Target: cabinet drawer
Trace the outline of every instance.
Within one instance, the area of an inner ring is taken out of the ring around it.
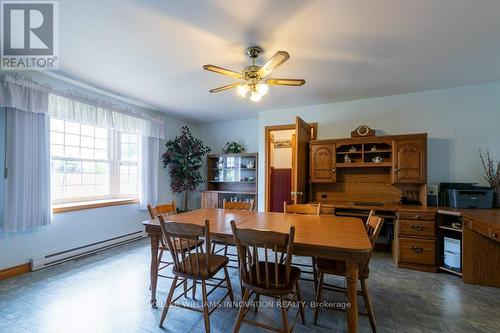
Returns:
[[[399,227],[399,235],[415,236],[426,237],[435,237],[435,221],[415,220],[408,220],[398,219]]]
[[[435,240],[415,239],[400,237],[399,240],[399,258],[401,262],[412,263],[416,264],[429,265],[434,266],[436,261],[435,247]]]
[[[434,221],[435,219],[435,213],[423,212],[398,212],[398,216],[400,219],[413,220],[423,220]]]

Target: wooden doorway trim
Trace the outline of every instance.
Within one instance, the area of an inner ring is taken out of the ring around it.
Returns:
[[[265,126],[265,189],[264,193],[265,205],[265,212],[269,212],[270,202],[270,148],[271,140],[270,136],[272,131],[289,130],[295,130],[295,124],[288,124],[284,125]],[[311,137],[313,140],[317,140],[318,122],[310,123],[312,130]],[[292,176],[294,171],[294,167],[292,164]]]

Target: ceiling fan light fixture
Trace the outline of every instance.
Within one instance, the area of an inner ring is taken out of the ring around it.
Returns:
[[[249,99],[253,102],[259,102],[261,100],[262,96],[257,92],[252,92]]]
[[[260,83],[256,85],[256,89],[259,94],[259,95],[263,96],[267,94],[269,90],[269,85],[265,83]]]
[[[302,79],[274,78],[266,77],[276,68],[280,66],[290,58],[288,52],[284,51],[278,51],[262,66],[256,64],[256,59],[262,51],[261,47],[253,46],[248,48],[246,52],[252,61],[252,64],[243,68],[241,72],[234,71],[221,67],[209,64],[203,66],[204,69],[215,73],[233,77],[242,81],[236,82],[209,90],[210,93],[216,93],[236,88],[236,93],[243,98],[248,97],[253,102],[259,102],[269,91],[269,86],[302,86],[306,81]]]
[[[240,95],[242,97],[246,97],[246,96],[250,89],[247,84],[240,84],[239,86],[238,84],[237,91],[238,95]]]

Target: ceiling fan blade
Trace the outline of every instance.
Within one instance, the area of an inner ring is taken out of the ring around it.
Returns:
[[[294,86],[301,86],[306,83],[304,79],[292,79],[274,78],[270,78],[266,80],[266,83],[270,85],[275,85]]]
[[[227,69],[217,66],[208,64],[210,65],[205,65],[202,67],[206,70],[221,74],[229,76],[240,79],[243,79],[243,75],[240,73]]]
[[[278,67],[290,58],[288,52],[284,51],[278,51],[259,69],[258,74],[262,77],[264,77],[270,74],[274,68]]]
[[[209,90],[210,93],[215,93],[230,89],[237,87],[240,84],[238,83],[233,83],[228,85],[216,88]]]

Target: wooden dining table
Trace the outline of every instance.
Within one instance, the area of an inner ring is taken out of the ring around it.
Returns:
[[[205,208],[166,217],[167,223],[171,221],[203,225],[206,218],[210,221],[210,234],[225,239],[229,244],[233,241],[230,223],[231,219],[235,221],[238,228],[259,229],[288,233],[290,226],[295,226],[295,235],[293,253],[302,256],[318,257],[346,261],[346,273],[347,295],[350,306],[347,310],[347,324],[349,332],[356,332],[358,322],[357,289],[358,269],[369,257],[371,250],[371,244],[361,219],[357,218],[328,215],[301,215],[267,212],[258,212],[227,210],[212,208]],[[159,240],[161,236],[161,231],[158,219],[144,221],[145,230],[151,240],[151,266],[150,270],[151,288],[151,304],[156,307],[156,293],[158,274],[157,265]]]

